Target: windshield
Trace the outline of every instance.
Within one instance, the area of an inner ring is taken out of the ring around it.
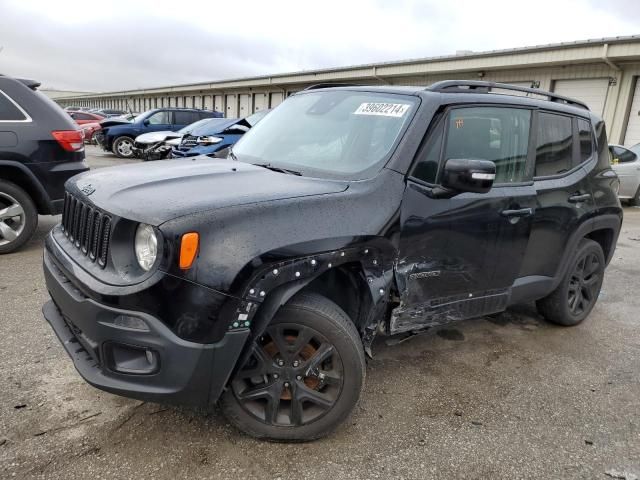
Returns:
[[[291,97],[268,115],[245,135],[233,148],[233,152],[240,161],[257,164],[265,164],[287,168],[309,175],[345,177],[363,177],[370,169],[379,168],[379,164],[387,158],[414,113],[417,101],[414,96],[339,90],[304,93]]]
[[[148,117],[149,115],[152,111],[150,110],[139,114],[132,119],[132,123],[137,123]]]

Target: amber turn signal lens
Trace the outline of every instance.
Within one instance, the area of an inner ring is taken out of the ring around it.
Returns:
[[[191,268],[197,254],[198,249],[199,245],[199,234],[195,232],[191,232],[183,235],[182,237],[180,249],[180,260],[179,265],[181,269],[185,270]]]

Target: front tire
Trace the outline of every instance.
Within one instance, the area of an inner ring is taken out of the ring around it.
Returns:
[[[605,259],[601,246],[595,241],[588,239],[582,239],[577,249],[566,273],[559,285],[549,296],[537,301],[537,309],[549,322],[564,326],[573,326],[582,322],[589,314],[595,305],[599,295],[604,277]]]
[[[11,253],[24,245],[32,236],[37,226],[38,220],[38,214],[34,203],[30,196],[21,188],[11,182],[0,180],[0,254]]]
[[[134,157],[134,150],[133,152],[134,143],[133,138],[122,136],[115,139],[112,146],[112,150],[114,154],[120,158],[130,159]]]
[[[254,437],[275,441],[299,442],[314,440],[327,435],[346,419],[357,403],[364,381],[366,367],[362,344],[357,330],[344,311],[327,298],[314,293],[305,293],[297,295],[279,310],[275,318],[260,338],[253,345],[253,351],[243,367],[238,370],[221,399],[222,411],[228,420],[240,430]]]

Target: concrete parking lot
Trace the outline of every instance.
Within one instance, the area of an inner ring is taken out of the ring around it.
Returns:
[[[117,397],[85,385],[39,311],[48,297],[41,272],[42,239],[59,218],[41,217],[36,237],[21,251],[0,258],[0,478],[98,478],[343,479],[505,478],[586,479],[636,478],[640,473],[640,334],[638,330],[640,255],[640,208],[628,208],[613,262],[608,269],[600,300],[591,316],[579,327],[563,328],[546,323],[531,306],[522,306],[502,314],[440,328],[400,343],[385,341],[376,342],[362,399],[350,421],[329,437],[314,443],[293,445],[261,442],[242,435],[228,425],[219,413],[175,408]],[[93,168],[122,164],[119,160],[90,146],[88,158]]]

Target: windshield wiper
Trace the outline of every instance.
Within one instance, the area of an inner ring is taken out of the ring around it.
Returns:
[[[298,171],[283,168],[274,166],[268,163],[264,163],[262,164],[254,164],[254,165],[268,169],[276,172],[294,175],[301,176],[302,176],[302,173]]]
[[[231,147],[229,147],[228,150],[228,156],[234,161],[238,161],[238,158],[233,151]]]

